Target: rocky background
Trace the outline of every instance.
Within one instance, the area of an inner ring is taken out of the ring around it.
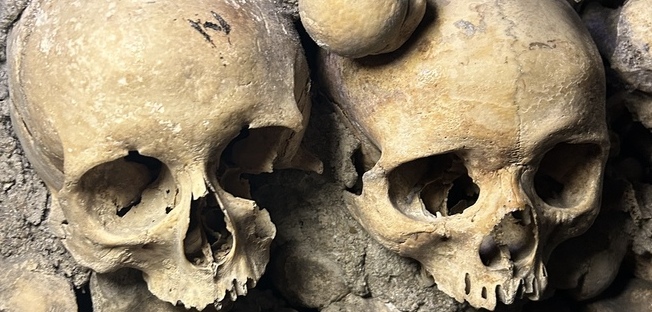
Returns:
[[[458,303],[439,291],[427,274],[423,274],[415,261],[397,256],[373,241],[349,215],[343,203],[342,192],[356,181],[357,175],[351,159],[358,143],[327,101],[313,88],[313,110],[305,141],[308,149],[324,162],[323,175],[293,170],[284,170],[252,178],[253,198],[269,211],[278,231],[272,250],[272,260],[258,287],[232,305],[233,311],[402,311],[477,311],[467,305]],[[551,289],[548,299],[538,302],[518,302],[509,307],[499,306],[498,311],[652,311],[652,135],[648,129],[652,126],[652,11],[650,0],[605,0],[581,1],[569,0],[590,30],[602,54],[608,78],[608,116],[612,134],[612,150],[606,173],[602,212],[588,233],[560,245],[549,263]],[[96,275],[77,265],[47,226],[49,199],[45,186],[33,172],[11,128],[7,102],[9,96],[6,79],[5,42],[7,32],[26,4],[27,0],[0,0],[0,282],[0,311],[122,311],[176,311],[180,309],[151,297],[137,271],[122,271],[107,275]],[[295,0],[277,0],[279,10],[298,21]],[[317,49],[306,35],[304,39],[309,60]],[[597,298],[586,298],[595,292],[602,292]]]

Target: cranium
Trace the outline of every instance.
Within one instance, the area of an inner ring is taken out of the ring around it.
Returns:
[[[33,1],[11,33],[9,56],[13,124],[31,161],[51,191],[54,205],[52,215],[62,215],[56,225],[65,245],[80,263],[102,273],[125,267],[141,270],[151,292],[162,300],[200,309],[245,294],[258,280],[266,266],[275,229],[267,212],[248,199],[246,175],[297,165],[299,145],[308,114],[308,73],[303,53],[292,25],[275,14],[274,7],[265,1]]]
[[[385,53],[393,51],[400,47],[409,37],[418,25],[424,15],[426,0],[360,0],[356,1],[338,0],[299,0],[298,5],[302,23],[308,33],[318,45],[327,50],[348,57],[362,57],[368,55]]]
[[[601,62],[593,43],[574,12],[565,1],[512,0],[504,1],[460,1],[430,0],[424,21],[411,40],[393,54],[353,60],[326,53],[320,57],[325,88],[346,117],[368,142],[368,150],[358,163],[367,164],[358,195],[350,194],[349,209],[370,234],[391,250],[417,260],[432,274],[440,289],[461,302],[465,300],[477,308],[494,309],[498,300],[510,305],[518,296],[538,300],[547,284],[546,259],[557,244],[582,233],[591,225],[599,209],[601,182],[608,146],[604,107],[604,75]]]

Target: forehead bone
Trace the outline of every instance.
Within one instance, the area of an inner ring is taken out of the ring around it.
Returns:
[[[21,115],[55,125],[53,133],[66,133],[60,138],[64,146],[84,145],[88,148],[98,147],[118,141],[144,149],[167,145],[156,143],[149,134],[155,134],[158,141],[181,147],[186,141],[196,146],[205,146],[210,133],[236,131],[245,125],[256,127],[272,125],[300,129],[301,117],[294,97],[295,69],[293,65],[298,54],[297,45],[284,27],[290,27],[273,14],[262,14],[255,1],[237,2],[204,1],[196,2],[94,1],[84,2],[53,1],[40,3],[33,16],[26,17],[33,30],[23,32],[13,43],[14,49],[23,51],[14,66],[21,71],[13,85],[23,91],[24,98],[16,100],[39,105],[15,105],[25,111]],[[83,132],[60,129],[68,125],[84,128]],[[280,26],[268,30],[265,24]]]
[[[415,33],[414,40],[395,53],[352,61],[331,54],[326,57],[326,77],[338,101],[385,153],[393,153],[384,146],[405,146],[399,151],[411,157],[428,155],[448,149],[494,146],[507,150],[525,143],[538,141],[554,132],[602,133],[603,122],[593,122],[604,119],[602,106],[604,80],[599,57],[588,36],[567,4],[557,1],[530,1],[526,4],[509,2],[496,6],[490,3],[474,4],[458,1],[432,1],[423,23]],[[439,142],[435,147],[429,142]]]

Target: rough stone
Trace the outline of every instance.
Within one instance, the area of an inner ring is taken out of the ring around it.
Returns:
[[[337,115],[328,104],[321,99],[314,104],[310,124],[306,134],[307,148],[324,160],[324,175],[306,174],[292,170],[271,174],[264,174],[253,179],[252,194],[256,200],[267,207],[278,231],[271,257],[272,263],[268,270],[276,289],[282,290],[289,302],[305,307],[355,311],[363,305],[375,305],[378,301],[361,301],[356,298],[375,298],[388,307],[393,307],[402,312],[449,311],[458,311],[462,306],[430,284],[423,282],[418,264],[412,260],[400,257],[376,243],[346,211],[343,198],[345,185],[351,185],[351,179],[356,176],[352,155],[359,144]],[[298,287],[291,284],[323,285],[322,294],[309,287],[304,293],[297,293]],[[316,261],[322,269],[318,272],[335,271],[336,275],[315,274],[313,265]],[[284,258],[293,258],[290,272]],[[327,289],[327,285],[335,286],[334,290]],[[294,291],[288,292],[287,284]],[[343,138],[338,141],[331,138]],[[309,259],[304,262],[297,259]]]
[[[647,129],[652,129],[652,95],[639,91],[634,91],[630,92],[623,92],[618,95],[623,103],[627,108],[633,115],[633,119],[643,124]]]
[[[15,258],[10,261],[4,260],[0,262],[0,303],[0,311],[12,311],[20,312],[24,311],[43,312],[65,312],[77,310],[77,305],[71,283],[68,279],[62,276],[46,274],[39,271],[39,263],[28,258],[21,260]]]
[[[327,312],[347,312],[351,311],[364,312],[401,312],[394,305],[390,303],[386,303],[378,299],[374,298],[363,298],[350,294],[344,298],[340,301],[334,302],[327,307],[320,311]]]
[[[59,238],[52,234],[47,225],[47,220],[49,216],[50,204],[46,188],[38,177],[25,157],[12,129],[9,117],[9,95],[7,87],[6,65],[4,56],[7,31],[17,17],[26,5],[27,1],[3,0],[0,4],[0,69],[0,218],[0,261],[11,261],[15,258],[27,258],[38,263],[39,272],[62,277],[70,280],[75,287],[80,287],[88,281],[89,271],[79,266],[62,245]]]
[[[182,307],[177,307],[167,302],[161,301],[149,292],[140,272],[132,269],[123,269],[118,271],[110,273],[102,274],[93,273],[90,282],[90,289],[94,311],[104,312],[138,311],[149,312],[174,312],[187,311]]]
[[[623,6],[615,9],[607,8],[596,2],[589,4],[583,13],[583,18],[602,54],[609,61],[611,66],[631,88],[640,90],[648,93],[652,92],[652,51],[650,47],[652,43],[652,8],[646,0],[630,0],[625,2]]]
[[[596,301],[588,304],[582,311],[585,312],[610,312],[633,311],[652,311],[652,289],[652,282],[638,279],[631,279],[626,284],[624,288],[620,290],[612,297]]]

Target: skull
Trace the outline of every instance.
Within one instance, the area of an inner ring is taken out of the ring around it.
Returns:
[[[547,285],[546,260],[556,244],[583,233],[592,223],[599,209],[602,177],[608,146],[604,107],[604,75],[601,62],[594,45],[575,14],[565,1],[512,0],[504,1],[459,1],[431,0],[422,23],[411,40],[395,53],[353,60],[326,53],[319,57],[324,88],[366,143],[358,163],[367,166],[355,192],[349,196],[349,210],[372,236],[393,251],[418,260],[434,278],[440,289],[460,302],[465,301],[478,308],[494,309],[498,300],[509,305],[518,297],[538,300]]]
[[[33,1],[11,33],[9,66],[13,124],[30,160],[52,193],[54,225],[70,252],[82,264],[102,273],[127,267],[141,270],[151,292],[164,301],[202,309],[213,302],[219,310],[222,301],[234,300],[256,284],[269,259],[269,247],[276,231],[267,212],[250,199],[246,175],[268,172],[274,168],[297,167],[307,158],[298,149],[309,111],[307,66],[297,36],[290,23],[275,15],[273,6],[265,1]]]

